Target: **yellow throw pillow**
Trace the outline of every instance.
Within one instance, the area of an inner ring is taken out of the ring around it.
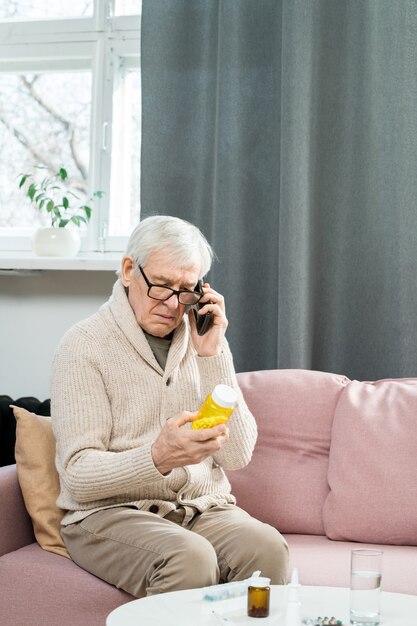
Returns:
[[[16,437],[15,454],[18,478],[26,508],[32,520],[36,539],[40,546],[46,550],[70,558],[69,554],[60,534],[60,525],[65,512],[55,504],[60,491],[59,479],[55,464],[55,441],[51,424],[51,418],[37,415],[23,408],[11,405],[16,419]]]

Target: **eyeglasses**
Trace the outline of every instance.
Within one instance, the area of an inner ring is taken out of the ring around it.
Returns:
[[[203,294],[195,291],[183,290],[175,290],[166,286],[153,284],[149,281],[140,265],[137,265],[148,287],[147,295],[151,298],[157,300],[166,301],[174,295],[176,295],[180,304],[189,305],[193,305],[200,301]]]

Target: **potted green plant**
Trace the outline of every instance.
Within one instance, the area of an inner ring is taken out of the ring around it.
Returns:
[[[19,175],[19,188],[23,190],[26,196],[46,220],[49,226],[38,228],[31,239],[35,253],[41,256],[74,256],[78,253],[80,246],[80,237],[78,228],[88,223],[91,217],[94,198],[102,197],[103,192],[99,191],[94,192],[88,203],[84,202],[76,191],[69,186],[69,179],[67,171],[64,167],[60,167],[58,171],[52,175],[45,174],[46,166],[36,166],[37,174],[27,173]]]

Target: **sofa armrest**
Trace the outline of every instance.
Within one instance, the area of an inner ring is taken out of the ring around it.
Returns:
[[[16,465],[10,465],[8,466],[0,467],[0,499],[1,503],[0,520],[0,556],[18,549],[35,541],[32,523],[25,507],[18,480],[16,470]]]

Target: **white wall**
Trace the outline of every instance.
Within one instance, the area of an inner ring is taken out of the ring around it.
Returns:
[[[50,367],[54,351],[64,332],[76,322],[95,312],[111,293],[112,287],[117,277],[113,271],[44,271],[34,276],[0,276],[0,395],[10,395],[14,401],[23,396],[33,396],[43,400],[50,397],[49,383]]]

